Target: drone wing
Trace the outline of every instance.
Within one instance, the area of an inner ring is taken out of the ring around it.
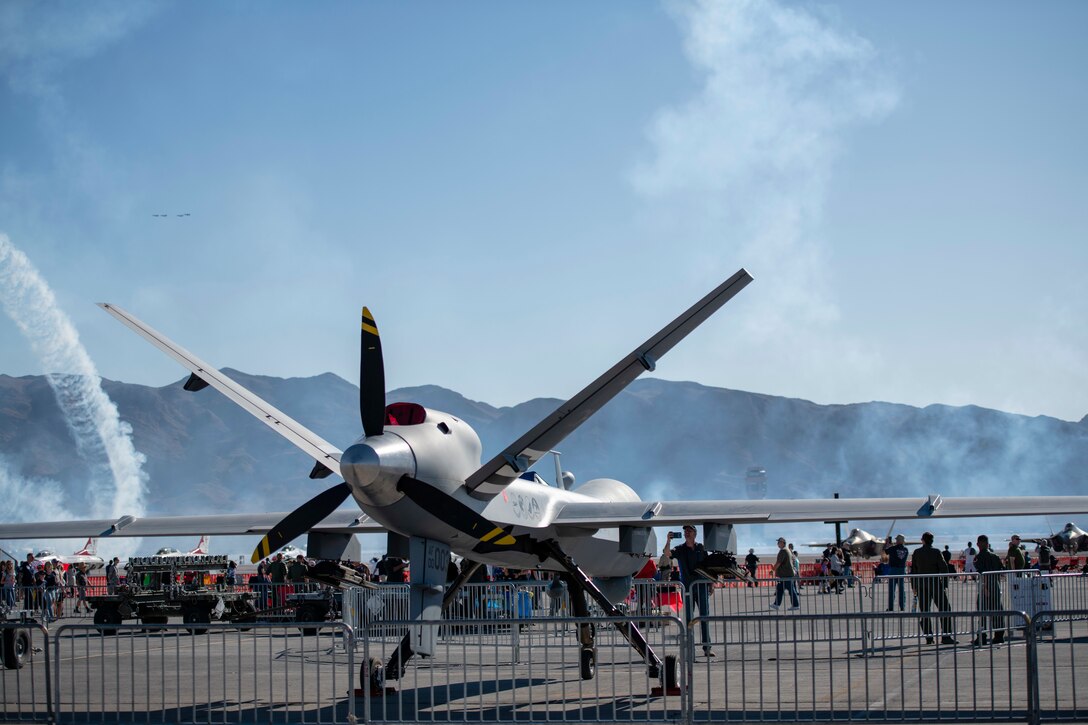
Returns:
[[[286,512],[262,512],[247,514],[227,514],[157,517],[143,517],[127,516],[116,519],[79,520],[51,522],[0,523],[0,539],[82,538],[91,536],[105,538],[128,537],[228,535],[262,534],[286,516]],[[378,533],[386,530],[356,509],[335,511],[315,525],[311,530],[329,533]]]
[[[572,398],[562,404],[551,414],[467,478],[466,485],[469,490],[484,497],[496,494],[548,452],[645,371],[654,369],[657,361],[753,280],[747,270],[741,269],[628,355]]]
[[[1088,496],[988,497],[945,498],[932,494],[926,497],[890,498],[674,501],[606,502],[568,502],[554,517],[552,524],[588,528],[624,526],[665,526],[696,522],[741,524],[811,522],[822,522],[834,519],[841,520],[924,519],[1045,515],[1058,512],[1077,513],[1088,512]]]
[[[309,455],[317,462],[311,477],[323,477],[331,473],[339,473],[340,450],[304,426],[160,333],[117,306],[107,303],[98,303],[103,309],[189,370],[193,374],[185,386],[187,390],[198,390],[210,385]]]

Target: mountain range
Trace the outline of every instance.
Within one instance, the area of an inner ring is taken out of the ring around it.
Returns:
[[[563,464],[581,483],[597,477],[619,478],[648,499],[746,498],[745,473],[751,467],[765,468],[769,498],[842,496],[1088,494],[1088,416],[1079,422],[1024,416],[970,406],[931,405],[923,408],[879,402],[823,406],[807,401],[650,378],[635,382],[561,444]],[[133,444],[146,458],[148,515],[291,509],[330,484],[307,479],[313,461],[215,391],[185,392],[180,381],[159,388],[104,380],[101,385],[132,429]],[[90,504],[83,497],[92,467],[81,456],[45,376],[0,377],[0,452],[9,476],[60,484],[73,517]],[[230,376],[342,449],[359,436],[358,388],[333,374],[284,379],[226,370]],[[454,414],[471,424],[482,438],[486,460],[558,406],[560,399],[535,399],[510,407],[495,407],[434,385],[390,390],[387,401],[411,401]],[[551,462],[543,459],[536,468],[550,482],[554,477]]]

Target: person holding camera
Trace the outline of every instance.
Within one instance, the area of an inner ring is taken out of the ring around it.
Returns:
[[[769,605],[771,609],[779,609],[783,601],[784,594],[788,592],[791,604],[789,610],[799,610],[799,599],[795,584],[795,579],[797,575],[793,558],[790,554],[784,537],[778,537],[777,544],[779,549],[774,567],[774,572],[777,579],[775,597],[774,601]]]
[[[709,605],[708,596],[711,579],[699,570],[708,555],[704,546],[696,542],[696,529],[692,524],[685,524],[682,532],[668,532],[663,554],[671,557],[678,567],[681,581],[686,591],[690,596],[685,604],[686,620],[689,626],[694,615],[690,599],[694,598],[701,616],[705,617],[709,615]],[[704,620],[700,624],[704,656],[709,657],[716,657],[711,647],[708,622]],[[685,543],[671,548],[672,539],[682,535]],[[697,587],[692,585],[701,582]]]

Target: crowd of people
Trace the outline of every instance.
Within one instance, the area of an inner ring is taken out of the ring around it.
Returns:
[[[62,604],[65,599],[72,598],[76,600],[75,611],[90,611],[87,599],[88,576],[86,564],[82,563],[64,567],[51,561],[37,561],[33,554],[27,554],[26,559],[18,564],[13,560],[0,561],[0,600],[8,609],[22,608],[40,613],[44,622],[51,622],[61,616]],[[17,592],[21,592],[22,599],[21,603]]]
[[[946,544],[941,551],[934,546],[934,534],[925,531],[921,536],[922,544],[912,552],[908,550],[902,535],[887,539],[876,574],[887,582],[887,611],[906,611],[906,587],[908,581],[919,612],[951,612],[947,591],[954,574],[979,577],[976,605],[980,611],[998,611],[1004,608],[1001,591],[1002,577],[985,575],[995,572],[1024,572],[1034,570],[1051,572],[1057,570],[1057,561],[1045,543],[1039,546],[1037,559],[1033,562],[1019,535],[1012,535],[1003,559],[994,550],[986,534],[979,535],[974,543],[968,542],[961,555],[963,569],[956,571],[951,550]],[[977,646],[1002,643],[1005,638],[1004,619],[999,615],[987,615],[987,631],[993,631],[992,640],[984,633],[978,634],[972,643]],[[958,644],[953,636],[952,617],[939,615],[940,643],[950,645]],[[927,643],[933,643],[938,633],[934,630],[932,617],[922,617],[921,627]]]

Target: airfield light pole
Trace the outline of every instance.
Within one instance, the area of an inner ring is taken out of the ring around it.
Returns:
[[[840,544],[843,540],[841,533],[841,521],[835,521],[835,539],[836,545]],[[839,499],[839,492],[834,492],[833,496],[835,500]]]

